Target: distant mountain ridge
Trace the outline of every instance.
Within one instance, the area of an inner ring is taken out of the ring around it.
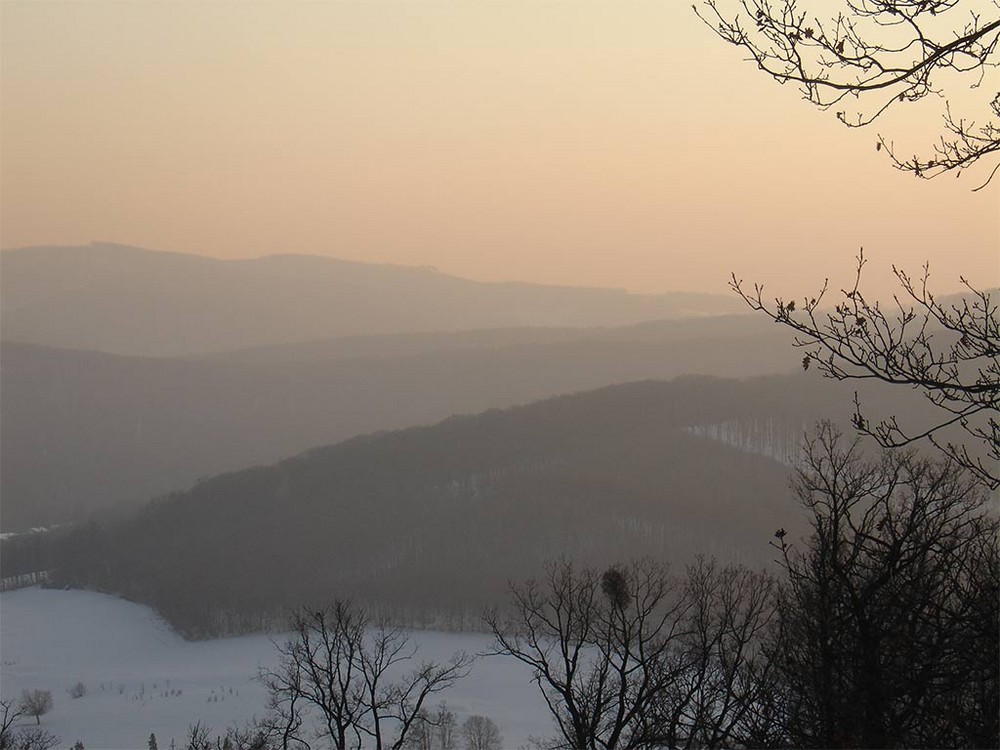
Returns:
[[[0,308],[3,340],[141,356],[178,356],[344,336],[531,326],[620,326],[649,320],[744,312],[739,301],[725,295],[677,293],[654,295],[631,294],[619,289],[550,286],[517,282],[489,283],[457,278],[429,268],[370,264],[318,256],[274,255],[248,260],[225,260],[104,243],[85,246],[17,248],[0,252]]]

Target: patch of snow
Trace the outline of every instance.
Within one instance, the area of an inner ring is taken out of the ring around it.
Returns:
[[[51,712],[42,717],[41,726],[61,737],[65,748],[80,739],[89,750],[122,750],[144,747],[151,731],[156,734],[159,747],[168,748],[173,738],[180,747],[189,725],[199,721],[217,731],[263,713],[267,693],[255,679],[259,667],[276,664],[273,640],[281,641],[283,636],[254,635],[195,642],[183,640],[150,608],[95,592],[30,588],[0,593],[0,693],[5,698],[17,698],[23,689],[50,689],[55,703]],[[477,662],[468,678],[436,697],[446,701],[460,722],[473,713],[491,717],[502,729],[505,749],[526,745],[530,736],[549,736],[554,728],[528,669],[510,658],[488,657]],[[415,631],[412,638],[419,647],[418,659],[447,660],[456,650],[479,654],[489,649],[493,640],[485,634],[450,633]],[[68,690],[81,681],[88,689],[82,697],[72,699]],[[28,718],[23,726],[35,726],[34,718]]]
[[[61,527],[58,525],[53,525],[49,527],[33,527],[26,532],[6,532],[0,533],[0,541],[4,541],[12,539],[16,537],[42,533],[44,533]]]
[[[714,440],[748,453],[761,455],[790,466],[799,464],[802,456],[801,439],[806,430],[805,424],[798,429],[792,429],[786,424],[770,419],[749,418],[710,424],[696,425],[684,428],[689,434]]]

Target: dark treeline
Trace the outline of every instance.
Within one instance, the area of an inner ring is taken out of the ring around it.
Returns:
[[[151,604],[185,635],[200,636],[260,628],[287,606],[351,595],[392,609],[400,620],[419,625],[474,626],[480,608],[501,596],[507,581],[534,574],[541,562],[563,553],[594,565],[638,553],[681,562],[702,553],[760,563],[770,558],[764,542],[778,525],[789,525],[786,466],[766,455],[766,441],[756,454],[692,432],[692,428],[718,425],[795,442],[806,425],[831,404],[816,400],[816,384],[801,375],[745,382],[697,378],[619,386],[472,417],[452,418],[436,426],[374,435],[315,450],[277,464],[215,477],[186,492],[162,498],[128,518],[93,522],[43,536],[45,550],[31,537],[5,542],[5,576],[44,566],[53,584],[96,588]],[[843,395],[825,385],[819,391],[835,399]],[[21,543],[34,559],[29,563],[17,553]]]

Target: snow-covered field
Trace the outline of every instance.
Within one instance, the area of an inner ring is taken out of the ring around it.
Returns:
[[[0,695],[14,699],[26,688],[51,689],[55,703],[51,712],[42,717],[42,726],[62,738],[64,748],[80,739],[88,750],[144,749],[151,731],[156,734],[159,747],[167,749],[174,738],[179,748],[188,725],[197,721],[218,729],[262,713],[266,693],[254,679],[260,665],[274,664],[275,650],[269,636],[257,635],[189,643],[176,634],[149,608],[94,592],[29,589],[0,593]],[[528,737],[551,734],[552,725],[528,670],[510,658],[490,657],[477,662],[470,676],[442,695],[461,723],[466,715],[480,714],[492,717],[503,731],[505,748],[515,749],[528,742]],[[457,649],[476,654],[489,648],[491,640],[487,635],[417,632],[413,634],[421,658],[445,660]],[[83,697],[72,698],[68,690],[79,682],[87,688]]]

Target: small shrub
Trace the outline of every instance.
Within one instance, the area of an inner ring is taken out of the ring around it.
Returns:
[[[83,697],[87,692],[87,687],[81,680],[74,685],[66,690],[72,699],[77,699]]]

